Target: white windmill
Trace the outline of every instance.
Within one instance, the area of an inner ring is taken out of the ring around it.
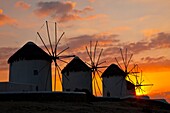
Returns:
[[[103,73],[102,75],[103,81],[103,96],[106,97],[110,97],[119,98],[123,97],[127,95],[126,80],[124,79],[126,75],[126,73],[118,67],[119,66],[115,64],[111,64]]]
[[[82,92],[85,92],[89,94],[92,94],[92,83],[91,85],[92,79],[91,68],[86,65],[79,57],[76,57],[74,58],[66,65],[62,71],[62,74],[66,75],[62,77],[63,83],[63,91]],[[67,80],[68,77],[69,80]],[[66,77],[67,75],[67,78]]]
[[[124,50],[124,53],[122,49],[120,49],[121,56],[121,60],[117,61],[119,60],[116,58],[115,59],[119,67],[119,68],[123,70],[125,74],[124,78],[120,81],[117,83],[120,84],[125,85],[127,88],[127,86],[126,82],[122,82],[125,80],[126,80],[130,81],[133,85],[134,84],[133,80],[129,77],[131,76],[135,76],[133,75],[140,72],[136,71],[135,72],[136,65],[135,65],[131,67],[129,67],[129,65],[132,60],[133,54],[128,53],[127,48]]]
[[[16,52],[8,59],[8,63],[10,64],[9,79],[9,81],[11,85],[12,86],[7,89],[11,89],[13,91],[52,91],[52,88],[51,83],[52,85],[51,76],[51,57],[44,51],[34,43],[32,42],[27,42],[25,45]],[[43,67],[44,66],[46,67]]]
[[[118,83],[119,84],[123,85],[121,86],[126,86],[126,88],[128,88],[127,84],[128,83],[123,81],[127,80],[135,87],[135,92],[142,92],[143,94],[144,90],[141,88],[144,86],[151,86],[154,84],[143,84],[144,80],[142,78],[142,71],[139,71],[139,66],[136,64],[134,64],[134,65],[130,67],[129,64],[131,63],[133,54],[129,54],[127,50],[127,47],[124,52],[122,51],[124,50],[120,49],[121,57],[122,61],[121,59],[121,63],[119,62],[117,58],[115,58],[116,61],[120,69],[122,69],[124,71],[125,75]],[[127,92],[125,92],[127,96],[128,96],[132,94],[135,94],[131,92],[131,90],[127,90],[129,89],[125,90]],[[121,91],[121,94],[123,94],[123,91]],[[132,90],[133,92],[134,88],[132,88]],[[131,79],[133,78],[135,77],[135,79]],[[140,77],[140,81],[139,79]]]

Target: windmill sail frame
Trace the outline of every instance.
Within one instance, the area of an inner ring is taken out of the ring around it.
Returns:
[[[60,61],[66,63],[68,63],[64,60],[63,60],[64,58],[75,57],[75,55],[65,55],[61,56],[63,52],[64,53],[67,49],[68,51],[69,47],[65,48],[59,52],[58,51],[58,46],[61,40],[65,33],[65,32],[62,33],[58,39],[57,24],[55,21],[55,27],[54,25],[55,32],[54,41],[55,39],[54,46],[55,47],[53,47],[50,34],[48,23],[48,21],[46,21],[46,30],[49,44],[50,48],[47,47],[47,43],[46,45],[45,43],[39,32],[37,32],[37,34],[41,41],[48,53],[51,57],[52,62],[54,62],[55,69],[53,70],[55,70],[54,73],[54,91],[56,91],[56,79],[58,74],[59,78],[59,79],[62,86],[64,85],[62,85],[61,72],[61,67],[59,65],[58,61]],[[64,76],[66,76],[65,74]]]

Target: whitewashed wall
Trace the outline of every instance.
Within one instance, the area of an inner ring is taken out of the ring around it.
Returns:
[[[108,77],[103,77],[103,96],[105,97],[109,97],[108,94],[109,93],[110,93],[110,97],[116,97],[118,98],[126,96],[127,94],[126,82],[125,79],[124,80],[122,76],[112,76],[114,77],[110,77],[106,78]]]
[[[25,84],[32,84],[38,86],[36,90],[41,91],[52,91],[52,87],[51,72],[51,63],[44,60],[23,60],[15,62],[14,61],[11,65],[10,63],[9,81],[11,82]],[[38,70],[38,75],[34,75],[34,70]]]
[[[83,89],[87,89],[91,94],[92,92],[92,80],[91,71],[86,72],[80,71],[82,72],[69,72],[69,76],[68,73],[65,73],[65,75],[62,75],[63,86],[63,90],[66,91],[70,90],[71,91],[75,91],[77,89],[81,90]],[[66,77],[67,75],[67,79]]]

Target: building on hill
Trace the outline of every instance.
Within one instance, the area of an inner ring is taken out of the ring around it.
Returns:
[[[17,85],[15,84],[26,85],[28,88],[28,85],[34,87],[26,91],[52,91],[52,87],[51,68],[51,58],[48,54],[35,44],[32,42],[28,42],[8,59],[9,67],[9,81],[11,85]],[[22,89],[17,89],[17,87],[15,87],[16,91],[20,91]],[[18,88],[20,88],[19,86]]]
[[[135,93],[135,85],[131,85],[133,84],[125,79],[126,75],[127,74],[116,65],[115,64],[111,64],[103,73],[101,77],[102,77],[103,81],[103,96],[106,97],[114,97],[119,98],[127,96],[134,95]]]
[[[70,61],[62,71],[62,75],[63,87],[63,91],[84,91],[92,94],[92,76],[91,69],[78,57],[76,57]]]

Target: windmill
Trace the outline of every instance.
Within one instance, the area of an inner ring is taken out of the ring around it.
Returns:
[[[90,63],[86,63],[90,66],[92,73],[92,84],[93,84],[92,86],[94,90],[94,95],[97,96],[97,93],[96,88],[97,88],[100,94],[101,95],[102,95],[101,88],[100,90],[99,84],[97,80],[97,76],[99,77],[102,82],[101,76],[100,78],[100,73],[102,73],[99,69],[107,67],[105,66],[101,66],[102,64],[106,62],[107,61],[100,62],[101,54],[102,56],[103,49],[101,49],[97,57],[96,53],[97,55],[97,50],[98,42],[97,40],[94,46],[94,50],[92,52],[92,41],[90,41],[90,45],[89,49],[86,45],[86,51],[88,55],[88,56],[90,59]]]
[[[135,71],[135,69],[137,65],[132,66],[134,67],[129,67],[129,65],[132,60],[133,54],[129,54],[127,50],[127,47],[124,51],[124,53],[122,49],[120,49],[121,58],[122,59],[118,61],[118,60],[116,57],[115,59],[117,63],[117,65],[118,65],[120,69],[124,71],[124,75],[122,79],[120,81],[119,80],[117,84],[120,84],[121,82],[121,88],[120,95],[123,95],[123,91],[122,93],[123,89],[123,85],[125,85],[125,81],[127,80],[131,82],[133,84],[135,84],[131,78],[130,75],[132,76],[136,76],[134,74],[140,73],[137,71]]]
[[[54,42],[52,42],[51,38],[51,34],[50,34],[48,22],[46,20],[45,26],[46,24],[46,32],[48,39],[48,44],[46,44],[41,35],[38,31],[37,34],[44,46],[48,54],[51,56],[52,64],[54,64],[55,68],[54,69],[54,91],[56,91],[56,79],[58,74],[59,78],[61,85],[62,85],[61,75],[60,72],[61,74],[61,69],[58,62],[61,61],[59,62],[68,63],[63,59],[71,57],[75,57],[75,55],[62,55],[65,51],[69,49],[69,47],[67,47],[61,50],[59,50],[59,44],[65,33],[64,31],[58,38],[57,25],[57,24],[55,21],[54,28]]]
[[[142,94],[143,96],[146,91],[142,88],[145,87],[153,86],[153,84],[148,84],[144,83],[145,79],[144,81],[143,76],[142,74],[144,73],[142,71],[137,64],[136,67],[136,71],[138,71],[140,69],[140,75],[135,74],[136,83],[135,84],[135,89],[137,93],[139,93],[140,96]]]

